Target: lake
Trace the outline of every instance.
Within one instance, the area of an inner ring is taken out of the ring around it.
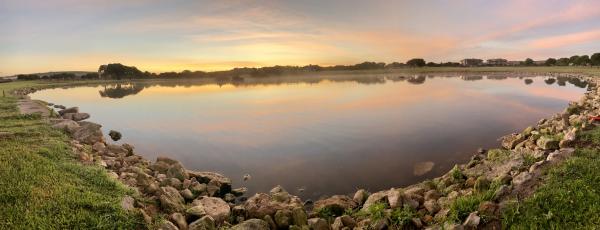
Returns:
[[[313,199],[326,195],[350,194],[360,187],[373,191],[404,186],[426,179],[440,176],[459,163],[466,163],[479,147],[488,148],[499,146],[498,138],[506,134],[519,131],[541,119],[562,111],[570,101],[578,100],[585,91],[586,84],[575,79],[543,77],[512,77],[504,75],[483,76],[479,75],[459,76],[454,75],[350,74],[332,74],[320,76],[312,75],[240,80],[232,83],[205,80],[189,81],[136,82],[49,89],[31,94],[33,98],[68,106],[79,106],[81,111],[91,114],[90,121],[102,124],[105,133],[112,129],[120,131],[124,138],[118,142],[134,144],[137,153],[152,161],[161,154],[179,160],[189,169],[219,172],[232,179],[235,187],[248,187],[250,196],[256,192],[266,192],[276,185],[281,185],[293,194]],[[251,174],[251,180],[242,181],[245,174]]]

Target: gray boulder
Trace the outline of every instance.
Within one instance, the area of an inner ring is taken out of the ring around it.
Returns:
[[[325,199],[319,200],[314,203],[314,210],[320,210],[325,208],[330,210],[336,214],[337,215],[343,214],[345,210],[349,209],[353,209],[357,207],[358,206],[356,202],[351,198],[347,196],[343,195],[335,195],[333,196]]]
[[[192,205],[197,206],[202,206],[207,215],[212,217],[213,220],[218,223],[225,221],[229,216],[231,212],[230,207],[226,202],[219,198],[213,197],[208,197],[204,196],[197,199],[192,202]]]
[[[89,144],[93,144],[97,142],[104,142],[103,134],[102,133],[101,128],[102,126],[98,124],[90,122],[82,121],[80,122],[78,122],[78,123],[80,127],[74,130],[72,134],[73,138],[77,140],[82,143]]]

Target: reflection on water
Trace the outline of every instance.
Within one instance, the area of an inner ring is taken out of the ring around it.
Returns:
[[[466,162],[477,148],[498,146],[497,138],[507,133],[514,132],[562,110],[570,100],[577,100],[585,90],[586,82],[568,78],[489,76],[421,75],[413,76],[391,75],[342,74],[326,76],[305,76],[237,79],[233,82],[195,81],[146,81],[46,90],[35,93],[31,97],[69,106],[79,106],[81,110],[92,114],[91,120],[103,124],[106,134],[111,128],[123,132],[122,141],[136,145],[136,151],[150,159],[160,155],[168,155],[179,160],[190,169],[220,172],[233,179],[235,186],[247,186],[251,192],[267,191],[278,183],[296,194],[306,198],[316,198],[323,195],[351,193],[358,188],[376,190],[401,186],[437,176],[449,170],[454,164]],[[251,179],[243,181],[245,174],[251,175]]]

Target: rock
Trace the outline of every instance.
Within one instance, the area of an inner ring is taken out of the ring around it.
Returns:
[[[330,230],[330,227],[326,220],[321,218],[312,218],[308,220],[308,223],[311,230]]]
[[[170,217],[173,222],[177,225],[179,229],[188,229],[188,225],[184,216],[180,213],[172,213]]]
[[[297,197],[290,195],[287,200],[282,202],[273,198],[271,195],[263,193],[257,193],[246,201],[243,205],[244,209],[246,209],[250,218],[262,218],[266,215],[274,215],[276,211],[284,209],[291,210],[294,208],[298,207],[302,208],[303,206],[301,200]]]
[[[536,142],[537,146],[545,150],[551,150],[558,149],[559,145],[559,141],[547,136],[541,136]]]
[[[195,197],[191,191],[192,190],[186,189],[182,190],[180,192],[182,196],[185,200],[193,200]]]
[[[349,197],[344,195],[334,195],[334,196],[324,199],[316,201],[314,205],[314,210],[320,210],[326,208],[330,210],[337,215],[340,215],[345,212],[345,210],[349,209],[353,209],[357,207],[357,205],[355,201]]]
[[[189,177],[188,173],[187,172],[183,166],[178,162],[173,164],[168,168],[166,173],[167,177],[172,178],[176,178],[180,180],[181,181],[183,181]]]
[[[524,141],[525,140],[525,136],[521,134],[513,134],[505,136],[504,136],[501,141],[502,147],[503,147],[509,150],[514,149],[517,144]]]
[[[92,145],[92,150],[96,152],[100,152],[98,153],[104,152],[105,148],[106,150],[106,145],[104,143],[100,142],[97,142]]]
[[[424,206],[427,211],[431,214],[434,214],[438,212],[441,208],[437,202],[436,200],[428,200],[424,202]]]
[[[532,177],[530,173],[526,171],[522,172],[513,178],[513,184],[516,185],[520,185],[530,180]]]
[[[485,177],[483,176],[479,176],[481,177],[478,177],[473,186],[474,190],[478,192],[482,192],[488,189],[490,185],[490,181]]]
[[[462,230],[465,228],[462,225],[449,222],[446,222],[443,227],[442,229],[445,230]]]
[[[207,185],[205,184],[201,184],[197,182],[193,183],[190,185],[190,189],[192,192],[193,193],[197,195],[205,193],[207,190]]]
[[[73,134],[76,130],[80,128],[80,126],[77,122],[70,120],[63,120],[51,126],[54,128],[62,130],[70,134]]]
[[[243,181],[247,181],[251,179],[251,175],[249,174],[245,174],[243,177]]]
[[[504,184],[497,188],[494,194],[494,200],[499,200],[506,195],[508,195],[510,192],[510,187]]]
[[[341,219],[341,217],[336,217],[334,221],[331,226],[332,228],[332,230],[340,230],[344,227],[343,223]]]
[[[275,213],[274,218],[274,220],[279,229],[280,228],[284,229],[289,227],[292,221],[291,218],[291,212],[288,210],[282,209],[284,210],[279,210]]]
[[[529,173],[533,173],[534,172],[542,166],[546,162],[543,160],[536,162],[530,166],[530,167],[528,171]]]
[[[487,201],[485,201],[481,203],[478,208],[478,214],[480,214],[483,216],[496,216],[497,212],[498,210],[499,212],[499,205],[493,202]]]
[[[369,194],[366,190],[362,189],[360,189],[354,194],[353,199],[358,205],[363,205],[364,203],[367,199],[369,195]]]
[[[425,174],[432,170],[435,163],[431,161],[425,161],[427,162],[422,162],[416,163],[413,167],[413,174],[416,176],[420,176]]]
[[[176,212],[183,211],[184,207],[184,199],[180,194],[178,190],[172,187],[168,186],[166,187],[161,187],[160,190],[161,195],[159,197],[160,202],[162,207],[166,210],[170,212]]]
[[[176,225],[169,221],[164,221],[160,227],[157,229],[162,230],[179,230],[178,227],[174,226]]]
[[[344,226],[350,228],[350,229],[354,228],[357,224],[356,222],[351,216],[347,215],[344,215],[340,217],[342,222]]]
[[[225,194],[231,192],[231,180],[220,174],[213,172],[196,172],[198,171],[187,170],[187,172],[190,178],[191,177],[196,178],[198,182],[207,184],[211,182],[215,185],[219,187],[219,191],[221,194]]]
[[[275,222],[271,216],[267,215],[266,214],[263,218],[263,219],[268,225],[270,229],[275,230],[277,229],[277,224],[276,226]]]
[[[121,206],[124,210],[131,211],[135,209],[134,205],[135,201],[131,196],[124,196],[121,202]]]
[[[395,208],[402,207],[403,203],[402,202],[403,198],[402,200],[403,193],[401,189],[393,189],[393,188],[388,191],[387,201],[390,206],[390,208],[394,209]]]
[[[188,230],[216,230],[215,223],[214,219],[211,216],[207,215],[193,222],[188,226]]]
[[[477,212],[471,212],[463,224],[466,227],[474,228],[478,226],[480,222],[480,218],[477,214]]]
[[[387,196],[388,191],[379,191],[381,192],[374,193],[370,195],[364,203],[362,209],[362,210],[366,211],[372,205],[379,202],[387,202]]]
[[[291,210],[293,211],[291,212],[292,216],[292,221],[294,225],[301,226],[307,226],[308,224],[307,220],[308,218],[306,213],[303,208],[297,207]]]
[[[110,136],[113,141],[117,141],[121,139],[122,138],[122,134],[119,132],[114,130],[110,130],[108,135]]]
[[[204,210],[204,206],[202,205],[197,205],[187,209],[186,211],[186,215],[191,216],[201,217],[206,215],[206,211]]]
[[[437,190],[433,189],[428,191],[424,194],[424,199],[427,200],[436,200],[440,198],[441,196],[441,195]]]
[[[228,193],[224,195],[223,199],[227,202],[232,203],[234,202],[236,198],[235,195],[232,194],[232,193]]]
[[[240,196],[244,195],[247,191],[248,189],[246,187],[242,187],[240,188],[232,189],[231,193],[236,196]]]
[[[195,200],[192,204],[196,206],[198,205],[202,205],[207,215],[211,216],[214,221],[218,223],[225,221],[229,216],[231,211],[229,206],[226,202],[219,198],[211,197],[207,197],[205,196]]]
[[[67,113],[61,116],[64,117],[62,118],[69,119],[75,121],[82,121],[89,118],[91,116],[87,113]]]
[[[577,128],[573,128],[566,133],[563,138],[559,143],[559,147],[562,148],[564,148],[571,147],[575,141],[576,140]]]
[[[61,116],[68,113],[77,113],[79,112],[79,108],[77,107],[69,107],[71,108],[63,109],[58,111],[59,115],[61,115]]]
[[[102,126],[98,124],[90,122],[82,121],[80,122],[78,122],[78,123],[80,127],[76,129],[75,130],[72,134],[73,138],[82,143],[89,144],[93,144],[97,142],[104,142],[103,134],[102,133],[101,128]]]
[[[259,219],[250,219],[232,227],[231,230],[269,230],[270,228],[267,222],[263,220]]]

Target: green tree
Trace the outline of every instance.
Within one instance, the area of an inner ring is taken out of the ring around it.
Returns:
[[[406,62],[406,64],[413,67],[422,67],[426,65],[426,63],[424,59],[420,58],[414,58],[410,60]]]
[[[534,65],[534,62],[531,58],[527,58],[524,62],[524,63],[526,66],[530,66]]]
[[[568,66],[570,62],[570,59],[568,58],[559,58],[557,61],[556,65],[561,66]]]
[[[569,59],[569,64],[578,65],[578,61],[579,57],[578,55],[573,55],[575,56],[571,56]]]
[[[579,65],[584,66],[589,64],[590,63],[590,59],[588,55],[582,55],[584,56],[579,56],[579,58],[577,60],[577,65]]]
[[[554,58],[548,58],[545,63],[546,66],[553,66],[557,64],[557,60]]]
[[[600,66],[600,53],[595,53],[591,56],[590,61],[590,63],[595,66]]]

